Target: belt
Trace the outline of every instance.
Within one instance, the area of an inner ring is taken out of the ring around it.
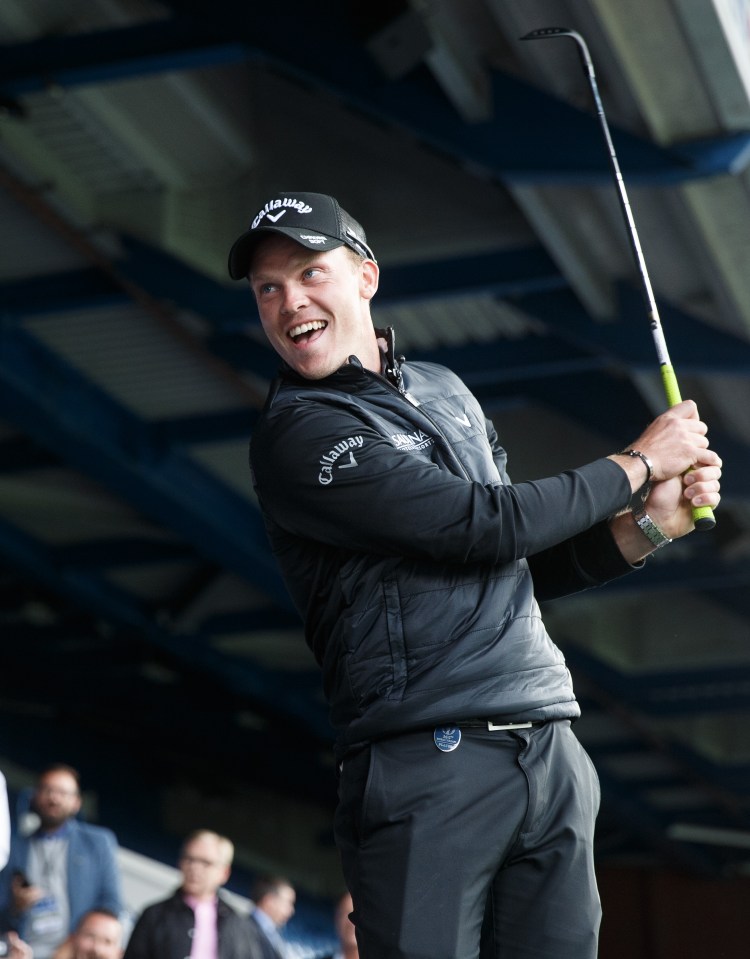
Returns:
[[[501,720],[497,721],[490,719],[472,719],[464,721],[458,721],[454,725],[460,728],[478,728],[496,731],[524,729],[546,725],[547,720],[535,720],[527,721],[505,722]]]

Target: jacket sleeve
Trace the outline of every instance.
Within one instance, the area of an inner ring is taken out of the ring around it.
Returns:
[[[631,497],[626,472],[607,458],[540,481],[516,484],[483,485],[441,468],[428,458],[401,451],[364,416],[356,416],[351,410],[315,402],[299,402],[292,413],[267,414],[251,441],[251,462],[256,490],[264,512],[287,532],[338,548],[460,564],[472,562],[502,563],[533,555],[582,532],[625,506]]]
[[[601,521],[574,536],[529,557],[529,565],[534,581],[535,595],[541,601],[549,600],[603,584],[642,567],[643,562],[632,566],[625,560],[616,544],[606,521]],[[487,420],[488,437],[493,453],[493,458],[501,475],[507,477],[505,471],[507,460],[506,451],[501,447],[493,423]]]
[[[534,582],[534,592],[539,601],[550,600],[603,584],[643,567],[644,562],[632,565],[625,560],[615,542],[607,521],[597,524],[574,537],[529,558],[529,565]]]
[[[262,934],[255,923],[248,917],[236,915],[232,919],[232,944],[231,951],[226,942],[222,943],[222,933],[220,925],[219,942],[219,959],[265,959],[265,955],[259,938]]]
[[[128,940],[123,959],[157,959],[155,952],[155,944],[153,940],[153,919],[154,913],[152,909],[146,908],[141,914],[135,924]]]
[[[10,854],[10,845],[11,829],[8,797],[6,781],[4,776],[0,771],[0,871],[4,868],[8,862]]]

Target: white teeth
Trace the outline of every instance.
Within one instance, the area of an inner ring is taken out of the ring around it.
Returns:
[[[303,323],[289,330],[288,335],[293,339],[307,332],[325,328],[327,324],[322,321],[311,321],[309,322]]]

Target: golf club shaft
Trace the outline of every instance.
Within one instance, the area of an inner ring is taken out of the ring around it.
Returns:
[[[600,96],[592,61],[585,40],[578,32],[564,28],[545,28],[533,31],[520,39],[524,40],[563,37],[567,36],[576,42],[584,71],[587,76],[609,155],[612,173],[617,187],[620,204],[628,229],[628,235],[632,251],[639,273],[653,339],[658,359],[667,402],[671,407],[681,402],[681,395],[675,372],[670,359],[654,295],[627,194]],[[694,507],[692,512],[696,528],[702,530],[712,529],[716,522],[711,507]]]

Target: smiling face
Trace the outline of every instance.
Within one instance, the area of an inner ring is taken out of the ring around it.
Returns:
[[[370,315],[369,303],[377,288],[378,268],[374,261],[360,258],[343,246],[328,252],[312,251],[283,236],[269,236],[258,248],[254,255],[249,279],[256,299],[263,328],[273,348],[299,374],[310,379],[319,379],[332,373],[347,361],[350,355],[356,355],[366,368],[380,372],[380,354]]]
[[[88,914],[82,921],[73,939],[73,959],[119,959],[122,955],[121,941],[122,935],[122,928],[120,922],[113,916],[95,911]]]

